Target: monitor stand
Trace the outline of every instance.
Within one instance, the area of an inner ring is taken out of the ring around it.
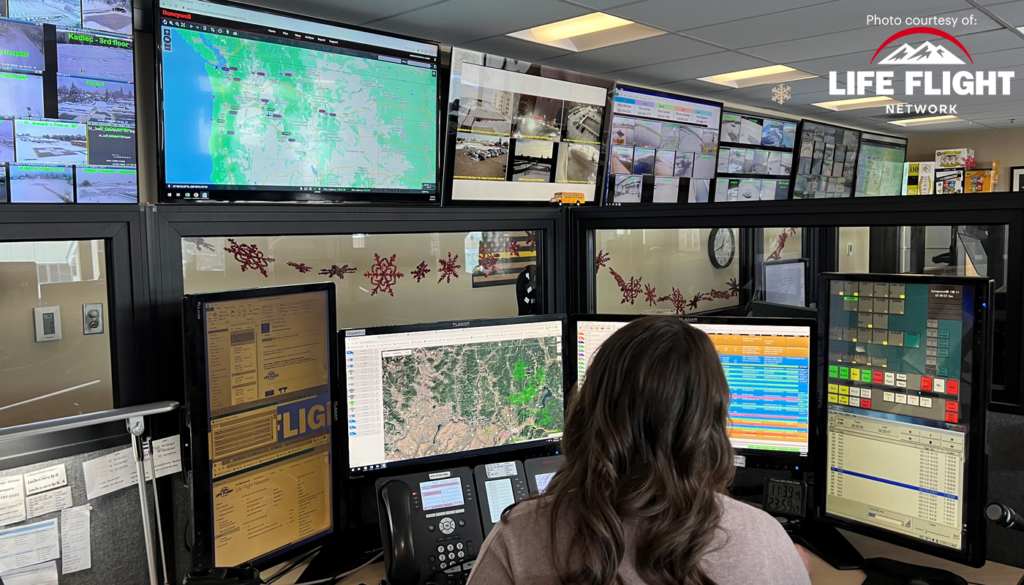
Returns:
[[[867,575],[864,585],[969,585],[965,579],[948,571],[905,563],[885,558],[873,558],[865,560],[863,569]]]
[[[861,568],[864,563],[864,558],[856,548],[833,526],[807,519],[803,521],[799,526],[788,532],[794,542],[801,545],[837,569],[842,570],[853,570]]]
[[[378,525],[372,525],[346,530],[336,537],[324,543],[320,550],[304,571],[298,582],[306,582],[327,579],[343,572],[355,569],[368,561],[376,555],[381,552],[381,540],[380,529]]]

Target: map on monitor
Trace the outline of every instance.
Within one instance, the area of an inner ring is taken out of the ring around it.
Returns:
[[[393,200],[407,199],[402,195],[436,196],[437,163],[437,46],[398,38],[195,0],[168,0],[162,3],[161,57],[162,61],[165,183],[168,198],[175,200],[282,200],[305,199],[366,199],[355,194],[382,194]]]
[[[563,369],[561,350],[562,322],[560,320],[375,334],[373,330],[353,336],[346,332],[345,343],[349,414],[350,467],[355,471],[384,468],[398,464],[427,461],[560,437],[564,426]]]

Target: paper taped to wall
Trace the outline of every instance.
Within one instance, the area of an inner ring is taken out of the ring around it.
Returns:
[[[84,463],[83,468],[88,500],[137,484],[135,459],[131,447]],[[161,477],[181,471],[181,461],[179,436],[173,436],[153,441],[157,477]],[[145,469],[147,481],[153,478],[148,462],[149,458],[147,453]]]
[[[62,562],[62,574],[67,574],[91,568],[91,545],[90,522],[91,504],[72,508],[61,510],[61,546],[64,552]]]
[[[40,563],[60,557],[60,542],[58,532],[58,520],[54,519],[0,531],[0,573]]]
[[[0,526],[2,526],[22,521],[26,519],[25,497],[24,488],[23,475],[0,478]]]
[[[56,566],[56,562],[51,560],[46,562],[2,573],[0,573],[0,578],[4,585],[58,585],[58,575]]]
[[[24,476],[27,495],[32,495],[55,488],[67,485],[66,469],[64,463],[54,466],[27,473]]]
[[[73,506],[72,493],[70,486],[26,498],[28,518],[33,518]]]

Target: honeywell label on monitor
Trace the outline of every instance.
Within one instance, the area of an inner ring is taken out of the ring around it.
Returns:
[[[451,471],[445,471],[443,472],[438,472],[429,474],[429,478],[432,480],[447,478],[451,476]]]
[[[516,467],[515,462],[502,462],[504,463],[487,464],[485,467],[486,475],[488,479],[493,479],[509,477],[516,475]]]

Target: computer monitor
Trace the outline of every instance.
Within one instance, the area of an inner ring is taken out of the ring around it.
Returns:
[[[766,302],[801,307],[806,307],[806,293],[807,261],[803,259],[763,262],[763,288]]]
[[[732,317],[679,317],[709,335],[719,353],[731,393],[729,436],[733,446],[745,464],[754,467],[801,469],[810,464],[810,429],[811,422],[810,396],[816,374],[817,336],[815,320],[795,319]],[[639,315],[602,315],[574,315],[572,325],[577,344],[577,379],[582,388],[587,367],[604,341]]]
[[[355,474],[498,452],[559,441],[564,424],[562,345],[566,319],[561,314],[500,319],[394,326],[340,331],[347,392],[347,424],[350,473]]]
[[[824,274],[821,279],[820,320],[827,330],[826,371],[819,389],[817,447],[817,516],[830,524],[978,567],[985,561],[985,475],[985,414],[991,373],[992,307],[991,283],[987,279],[863,274]]]
[[[227,567],[246,562],[265,565],[307,546],[334,532],[332,450],[333,391],[337,376],[335,292],[332,282],[185,296],[184,302],[187,380],[186,397],[191,438],[193,531],[193,566]]]
[[[790,305],[771,303],[763,301],[752,301],[750,307],[750,316],[757,317],[807,318],[817,320],[818,314],[816,308],[799,307]]]

